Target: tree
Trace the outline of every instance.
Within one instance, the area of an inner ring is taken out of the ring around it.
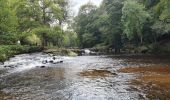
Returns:
[[[122,43],[121,38],[122,33],[121,20],[122,13],[123,1],[125,0],[104,0],[103,3],[102,2],[104,8],[108,15],[109,26],[108,27],[110,31],[108,33],[108,38],[110,47],[115,49],[115,53],[119,53],[121,48]]]
[[[18,24],[17,23],[17,18],[14,10],[10,8],[9,1],[7,0],[0,0],[0,41],[1,43],[5,43],[10,44],[16,42],[16,38],[13,37],[16,37],[15,34],[17,32],[17,28],[16,30]],[[10,42],[11,41],[13,42]]]
[[[159,33],[157,34],[163,35],[161,34],[166,34],[170,32],[170,12],[169,14],[170,10],[170,6],[169,8],[170,2],[169,0],[160,0],[160,1],[154,8],[155,11],[158,16],[156,20],[155,21],[155,22],[152,27],[152,29],[156,31],[157,32]]]
[[[87,38],[90,36],[95,38],[96,36],[93,34],[95,30],[96,31],[93,26],[96,26],[92,24],[96,18],[94,18],[95,10],[96,12],[97,7],[90,2],[86,4],[81,7],[79,11],[78,16],[76,16],[74,26],[75,26],[74,29],[78,35],[79,40],[81,47],[85,48],[86,47],[91,47],[95,45],[94,41],[95,42],[96,41],[92,38]],[[91,44],[87,43],[89,44],[85,44],[90,40],[87,39],[91,39],[90,42],[91,40]]]
[[[47,35],[50,35],[52,27],[57,26],[57,28],[59,23],[60,25],[60,21],[66,16],[62,13],[66,13],[62,9],[60,5],[61,4],[66,0],[60,0],[60,3],[59,0],[19,0],[15,2],[16,6],[17,17],[19,18],[19,25],[18,29],[20,30],[20,39],[22,44],[25,43],[24,41],[28,36],[31,37],[31,32],[35,30],[42,30],[40,31],[42,35],[39,35],[42,41],[42,45],[45,46],[47,46],[49,41],[48,42]],[[61,6],[64,8],[66,5]],[[61,29],[60,27],[60,31],[62,31]],[[58,29],[57,31],[59,31]],[[35,32],[34,34],[36,34]]]
[[[135,36],[139,37],[141,45],[143,42],[143,37],[142,30],[144,25],[148,20],[149,16],[150,17],[149,13],[145,11],[145,7],[141,4],[140,5],[137,1],[131,0],[130,1],[126,1],[124,4],[124,6],[122,10],[122,22],[124,29],[123,27],[124,32],[130,40],[134,38]]]

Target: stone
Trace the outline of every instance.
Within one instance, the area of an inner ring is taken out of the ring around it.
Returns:
[[[54,61],[52,60],[50,60],[49,63],[54,63]]]
[[[45,60],[41,62],[44,64],[47,64],[48,62],[49,61]]]
[[[40,66],[40,68],[45,68],[45,66]]]
[[[57,58],[53,57],[52,59],[55,60]]]
[[[17,66],[13,65],[7,65],[9,66],[6,65],[3,67],[8,68],[14,68],[18,66],[16,65]]]
[[[63,63],[63,61],[60,61],[60,63]]]
[[[4,65],[4,62],[0,62],[0,65]]]

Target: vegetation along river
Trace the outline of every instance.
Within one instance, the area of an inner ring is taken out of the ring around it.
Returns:
[[[145,56],[85,56],[70,57],[60,56],[53,56],[48,54],[38,53],[32,54],[26,54],[18,55],[5,62],[6,63],[0,65],[0,100],[139,100],[143,100],[148,98],[148,94],[144,91],[139,89],[136,84],[131,84],[133,79],[139,76],[139,74],[133,73],[127,73],[118,70],[123,68],[134,67],[161,66],[165,66],[169,67],[170,63],[168,59],[160,58],[156,58]],[[52,58],[53,62],[51,60]]]

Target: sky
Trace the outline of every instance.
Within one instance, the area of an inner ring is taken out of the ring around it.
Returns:
[[[73,4],[73,8],[72,8],[75,15],[77,14],[80,7],[90,1],[94,4],[98,6],[101,4],[102,0],[71,0]]]

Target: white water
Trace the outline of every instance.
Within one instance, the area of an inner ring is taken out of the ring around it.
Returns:
[[[55,65],[55,64],[49,63],[43,64],[43,61],[47,60],[46,61],[48,62],[53,60],[54,62],[54,63],[57,62],[61,61],[66,62],[71,59],[71,57],[61,56],[54,56],[47,54],[38,53],[35,53],[31,54],[25,54],[17,55],[14,57],[5,62],[4,61],[4,65],[0,65],[1,70],[2,69],[6,69],[8,71],[8,75],[10,73],[22,72],[23,71],[28,71],[35,68],[39,66],[39,67],[41,66],[50,67]],[[53,58],[54,57],[56,58],[54,61]]]

